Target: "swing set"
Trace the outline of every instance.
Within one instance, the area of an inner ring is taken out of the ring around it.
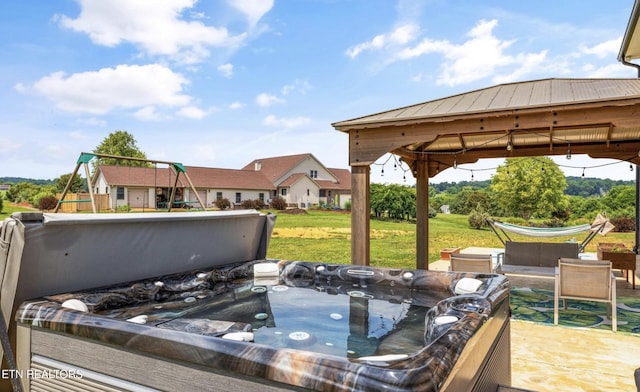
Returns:
[[[186,169],[183,164],[175,162],[156,160],[152,160],[144,158],[129,157],[105,154],[89,153],[82,152],[79,157],[75,168],[69,179],[57,204],[54,213],[57,213],[62,203],[74,202],[76,203],[81,202],[92,203],[92,209],[93,213],[97,213],[95,198],[93,188],[90,183],[91,175],[88,163],[95,158],[108,158],[151,163],[154,165],[154,192],[157,192],[157,164],[166,164],[175,171],[176,175],[172,188],[169,201],[167,205],[168,211],[171,211],[173,205],[188,205],[194,203],[199,203],[202,209],[205,206],[200,197],[187,173]],[[70,200],[64,200],[81,165],[84,165],[85,173],[87,179],[90,199]],[[178,181],[181,173],[183,174],[195,196],[198,201],[176,201],[176,196]]]

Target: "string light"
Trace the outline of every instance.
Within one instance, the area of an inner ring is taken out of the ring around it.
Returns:
[[[555,163],[558,168],[573,169],[577,169],[582,168],[582,173],[581,177],[585,178],[586,169],[600,168],[625,162],[629,162],[629,170],[634,171],[633,165],[630,161],[635,158],[633,157],[627,159],[623,159],[616,162],[612,162],[585,167],[583,167],[566,165]],[[388,163],[390,159],[394,159],[393,167],[396,171],[399,167],[403,172],[403,181],[406,181],[406,173],[412,169],[403,167],[401,158],[399,159],[394,154],[390,153],[386,160],[380,164],[375,162],[371,165],[378,165],[382,166],[381,171],[381,177],[384,177],[384,166]],[[433,155],[453,155],[454,159],[451,167],[457,169],[471,171],[471,179],[474,180],[474,175],[473,171],[495,171],[498,167],[474,169],[459,167],[456,156],[459,152],[451,153],[450,152],[444,153],[428,153],[424,152],[424,154]],[[439,174],[440,170],[440,162],[437,161],[436,170],[436,174]],[[570,145],[567,151],[567,156],[570,160],[571,155]],[[510,173],[510,169],[507,165],[506,173],[509,177]],[[541,170],[544,174],[545,170],[545,165],[541,165]],[[530,157],[530,159],[536,160],[538,157]]]
[[[570,145],[569,143],[567,152],[566,157],[567,158],[565,159],[570,160],[572,156],[571,153]]]

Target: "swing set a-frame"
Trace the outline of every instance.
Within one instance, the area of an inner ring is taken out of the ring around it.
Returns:
[[[169,202],[167,206],[169,212],[175,202],[178,180],[181,172],[183,174],[201,207],[204,209],[205,204],[203,203],[187,173],[185,166],[181,163],[143,158],[121,156],[106,154],[90,153],[82,152],[79,157],[75,168],[69,179],[57,204],[54,213],[57,213],[62,203],[69,202],[91,202],[93,214],[97,212],[95,197],[91,183],[91,174],[88,163],[95,158],[109,158],[152,163],[157,170],[157,164],[166,164],[174,170],[176,174],[171,193]],[[76,200],[64,200],[81,165],[84,165],[90,199]]]

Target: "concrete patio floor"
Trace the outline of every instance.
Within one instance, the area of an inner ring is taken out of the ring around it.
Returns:
[[[636,334],[581,328],[547,325],[512,319],[511,333],[512,387],[541,392],[576,391],[594,392],[601,391],[637,391],[634,380],[634,370],[640,367],[640,334]],[[506,274],[513,287],[527,287],[554,290],[554,277],[544,277]],[[621,297],[640,296],[640,276],[636,276],[636,290],[620,276],[616,284],[617,295]],[[449,260],[440,260],[428,265],[431,270],[449,270]],[[469,248],[462,251],[469,253],[491,253],[491,249]]]

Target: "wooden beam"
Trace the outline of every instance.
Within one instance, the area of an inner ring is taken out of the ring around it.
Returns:
[[[370,167],[368,166],[351,166],[351,173],[352,208],[351,212],[351,264],[368,266],[370,263]]]
[[[640,103],[631,107],[627,106],[615,107],[594,107],[589,109],[561,108],[554,110],[531,112],[515,112],[494,116],[487,115],[484,119],[475,117],[452,119],[428,119],[424,122],[405,125],[381,125],[375,128],[349,130],[349,157],[351,165],[370,164],[385,153],[409,145],[424,143],[430,143],[443,135],[501,133],[507,130],[522,132],[529,130],[552,129],[556,130],[567,127],[579,128],[584,127],[600,127],[604,124],[612,124],[613,131],[609,138],[613,137],[615,133],[615,127],[637,127],[640,113]],[[572,151],[578,145],[572,141]],[[546,152],[538,155],[549,155],[548,146]],[[503,150],[499,156],[503,157],[507,155]]]
[[[428,213],[429,209],[428,188],[428,180],[427,161],[425,157],[416,161],[416,269],[429,270],[429,262],[428,257],[429,251],[428,247],[429,231],[428,227],[429,225]]]

